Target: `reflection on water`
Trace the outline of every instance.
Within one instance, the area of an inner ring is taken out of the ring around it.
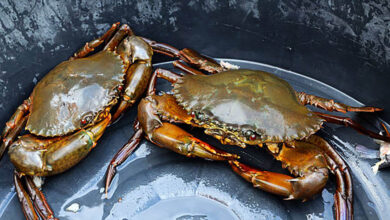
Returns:
[[[209,220],[214,219],[235,220],[239,219],[229,208],[213,200],[195,196],[189,197],[178,197],[169,199],[161,200],[161,201],[132,218],[136,220],[152,219],[173,220],[171,219],[182,220]]]
[[[207,216],[205,215],[185,215],[181,216],[175,219],[178,220],[208,220]]]

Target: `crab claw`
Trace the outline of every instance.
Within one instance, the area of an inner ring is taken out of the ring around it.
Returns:
[[[229,161],[229,163],[232,167],[233,170],[249,182],[251,182],[254,186],[271,193],[279,195],[284,196],[286,200],[298,199],[302,199],[304,201],[311,198],[323,189],[327,181],[328,177],[328,171],[326,168],[322,168],[315,170],[315,172],[310,173],[302,177],[294,178],[290,176],[282,174],[267,171],[263,171],[257,170],[248,166],[237,161]]]
[[[324,187],[325,186],[328,179],[328,169],[324,168],[320,168],[313,172],[306,175],[302,177],[296,178],[289,180],[292,186],[293,190],[292,195],[294,199],[301,199],[306,200],[311,198],[318,193],[321,192]]]
[[[40,139],[31,135],[26,135],[22,136],[10,146],[8,154],[9,152],[10,159],[18,171],[27,175],[47,176],[56,174],[64,171],[72,167],[85,157],[86,157],[92,148],[96,145],[96,141],[101,137],[111,118],[110,115],[101,121],[87,129],[84,129],[65,137],[61,138],[56,137],[47,139]]]

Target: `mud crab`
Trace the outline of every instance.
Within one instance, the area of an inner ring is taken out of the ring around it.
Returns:
[[[289,199],[298,199],[307,200],[322,191],[328,179],[329,171],[335,175],[337,180],[335,199],[336,219],[353,219],[352,179],[347,166],[343,160],[324,139],[314,134],[319,130],[324,121],[349,126],[376,139],[388,140],[389,138],[367,130],[349,118],[336,116],[310,111],[305,105],[310,104],[329,111],[348,112],[375,112],[383,109],[371,107],[351,107],[335,101],[296,91],[284,80],[272,74],[256,70],[227,70],[211,59],[189,49],[179,51],[167,45],[146,40],[155,50],[179,58],[193,66],[212,74],[208,75],[176,60],[172,64],[188,74],[182,75],[163,69],[155,70],[150,82],[146,97],[141,100],[138,107],[138,117],[134,126],[135,132],[129,142],[113,157],[106,173],[106,193],[116,172],[116,167],[124,161],[136,148],[143,137],[157,145],[188,157],[198,157],[218,161],[227,161],[233,170],[256,187]],[[239,156],[218,149],[192,135],[176,124],[183,124],[203,128],[205,133],[219,140],[222,144],[235,145],[244,148],[248,145],[255,145],[265,148],[291,172],[295,177],[267,171],[261,171],[239,162]],[[163,78],[173,84],[172,94],[157,95],[155,87],[157,78]]]
[[[29,98],[20,105],[7,123],[2,134],[2,142],[0,148],[0,158],[8,147],[10,159],[16,169],[14,176],[14,181],[17,193],[27,219],[39,219],[33,207],[43,219],[54,219],[53,213],[43,195],[31,180],[30,176],[47,176],[60,173],[72,167],[85,157],[96,144],[108,125],[114,121],[142,95],[147,87],[152,73],[152,66],[151,62],[153,51],[149,45],[140,37],[134,35],[131,29],[125,24],[119,27],[119,23],[115,23],[104,35],[87,43],[67,61],[62,62],[49,72],[35,87]],[[86,56],[105,41],[107,43],[102,50],[92,55]],[[24,128],[30,133],[20,136],[14,141]]]

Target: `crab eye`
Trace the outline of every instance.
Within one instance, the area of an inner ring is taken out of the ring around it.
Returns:
[[[246,137],[251,140],[255,140],[257,137],[257,136],[254,131],[250,130],[245,130],[243,133],[245,137]]]
[[[244,135],[247,137],[249,137],[255,133],[251,130],[246,130],[245,132],[244,130]]]
[[[84,125],[91,123],[93,119],[93,117],[92,113],[88,113],[84,115],[81,120],[81,124]]]
[[[250,140],[252,140],[252,141],[256,139],[256,135],[254,134],[253,133],[250,137],[249,136]]]

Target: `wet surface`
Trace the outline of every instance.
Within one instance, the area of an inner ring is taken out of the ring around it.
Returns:
[[[196,159],[187,158],[167,150],[159,148],[146,141],[142,141],[140,146],[132,156],[120,167],[106,198],[102,188],[105,170],[111,158],[132,134],[131,123],[134,119],[135,111],[131,110],[127,115],[107,130],[97,147],[80,164],[63,174],[47,178],[43,190],[56,215],[62,219],[81,219],[85,218],[102,219],[153,219],[157,216],[161,219],[325,219],[333,219],[333,194],[335,190],[335,181],[332,177],[323,192],[314,199],[304,203],[300,201],[285,201],[279,197],[254,188],[231,170],[227,164]],[[328,140],[343,157],[351,168],[354,182],[354,191],[355,219],[382,219],[390,213],[386,206],[390,200],[389,188],[385,171],[374,175],[371,168],[375,160],[359,158],[354,148],[356,144],[375,149],[377,145],[367,137],[357,134],[354,130],[339,126],[327,125],[318,133]],[[227,61],[245,68],[259,69],[273,73],[288,81],[296,90],[308,92],[326,97],[332,97],[339,101],[353,105],[362,105],[359,102],[339,91],[320,82],[287,70],[259,63],[227,59]],[[3,195],[0,205],[1,219],[24,219],[12,187],[10,183],[0,183],[0,191]],[[286,173],[278,162],[265,152],[255,147],[248,147],[247,151],[240,153],[247,164],[263,169]],[[192,132],[203,139],[223,149],[235,152],[237,148],[222,146],[210,137],[207,137],[194,128]],[[8,174],[9,160],[5,157],[3,168],[0,172],[1,176],[13,177]],[[166,81],[160,80],[158,89],[167,91],[171,87]],[[80,209],[75,213],[65,210],[74,203],[80,204]],[[377,122],[376,117],[371,117],[367,126],[375,127]],[[171,69],[171,63],[164,63],[155,66]],[[350,115],[363,121],[368,120],[364,115]]]

